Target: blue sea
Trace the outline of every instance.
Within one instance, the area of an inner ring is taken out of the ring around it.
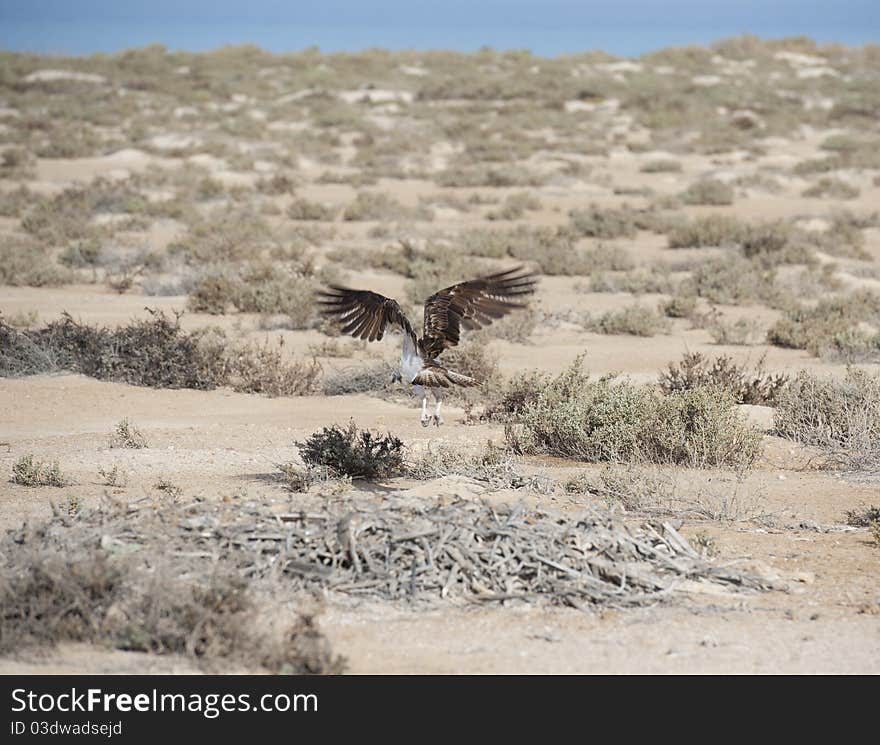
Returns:
[[[392,49],[449,49],[471,51],[487,45],[499,49],[527,49],[544,56],[599,49],[627,57],[667,46],[709,42],[745,33],[771,38],[804,35],[821,42],[841,42],[854,45],[880,41],[880,0],[730,0],[724,3],[707,0],[605,0],[601,2],[566,0],[434,0],[325,0],[319,3],[290,0],[178,0],[154,0],[148,3],[117,0],[0,0],[0,48],[54,54],[91,54],[159,43],[173,49],[199,51],[230,44],[252,43],[277,53],[317,46],[325,51],[351,51],[376,47]]]

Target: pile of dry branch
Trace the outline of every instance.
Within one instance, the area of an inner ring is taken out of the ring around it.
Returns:
[[[87,544],[116,556],[161,555],[190,575],[230,569],[253,582],[270,581],[276,593],[280,583],[292,591],[311,588],[387,600],[547,601],[576,606],[591,604],[626,606],[653,603],[676,592],[725,589],[735,591],[764,589],[772,584],[765,578],[707,561],[668,523],[628,526],[608,511],[592,510],[579,517],[464,501],[427,503],[422,499],[392,495],[381,499],[326,501],[312,511],[282,513],[260,503],[129,506],[58,516],[43,529],[43,538],[59,546]]]

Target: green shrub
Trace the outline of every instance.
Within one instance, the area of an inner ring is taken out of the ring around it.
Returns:
[[[325,466],[338,476],[345,476],[355,479],[366,479],[370,480],[392,477],[403,472],[403,452],[404,446],[401,440],[390,434],[379,436],[365,430],[359,430],[352,420],[345,430],[337,425],[324,428],[297,445],[305,463],[312,466]]]
[[[669,321],[652,308],[637,303],[618,311],[609,311],[596,319],[592,319],[585,325],[587,329],[605,334],[627,334],[637,336],[648,337],[667,332],[670,327]]]
[[[715,387],[702,387],[663,396],[650,387],[617,381],[608,377],[593,381],[582,370],[580,358],[570,368],[554,379],[541,381],[541,387],[530,396],[517,416],[505,429],[509,446],[519,453],[540,453],[589,461],[645,461],[703,467],[727,466],[746,467],[751,465],[761,452],[761,436],[737,410],[731,394]]]

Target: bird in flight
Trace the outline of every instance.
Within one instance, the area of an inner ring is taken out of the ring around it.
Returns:
[[[524,298],[534,292],[537,280],[533,273],[519,266],[507,270],[456,284],[434,293],[425,301],[422,337],[418,336],[397,301],[374,292],[332,285],[317,294],[323,315],[335,318],[342,326],[342,332],[363,340],[375,341],[381,340],[389,324],[397,324],[403,332],[403,344],[399,372],[394,375],[394,381],[405,381],[412,385],[415,395],[421,398],[421,422],[423,426],[442,424],[441,409],[444,391],[454,385],[469,387],[480,385],[476,379],[446,368],[437,359],[445,349],[458,345],[462,329],[479,329],[512,311],[526,307]],[[428,390],[434,395],[436,406],[433,416],[428,415]]]

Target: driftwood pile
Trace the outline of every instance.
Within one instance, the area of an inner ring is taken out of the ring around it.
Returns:
[[[389,600],[507,601],[548,602],[578,606],[593,604],[627,606],[654,603],[678,591],[734,591],[766,589],[772,584],[763,577],[708,562],[667,522],[629,527],[608,511],[593,510],[578,517],[465,501],[427,503],[423,500],[393,495],[377,500],[325,502],[313,511],[281,512],[259,503],[130,506],[82,513],[73,518],[58,514],[44,530],[44,541],[87,543],[110,553],[149,561],[152,554],[173,562],[187,573],[231,568],[253,581],[270,580],[277,591],[279,582],[293,590],[320,588],[336,593]]]

